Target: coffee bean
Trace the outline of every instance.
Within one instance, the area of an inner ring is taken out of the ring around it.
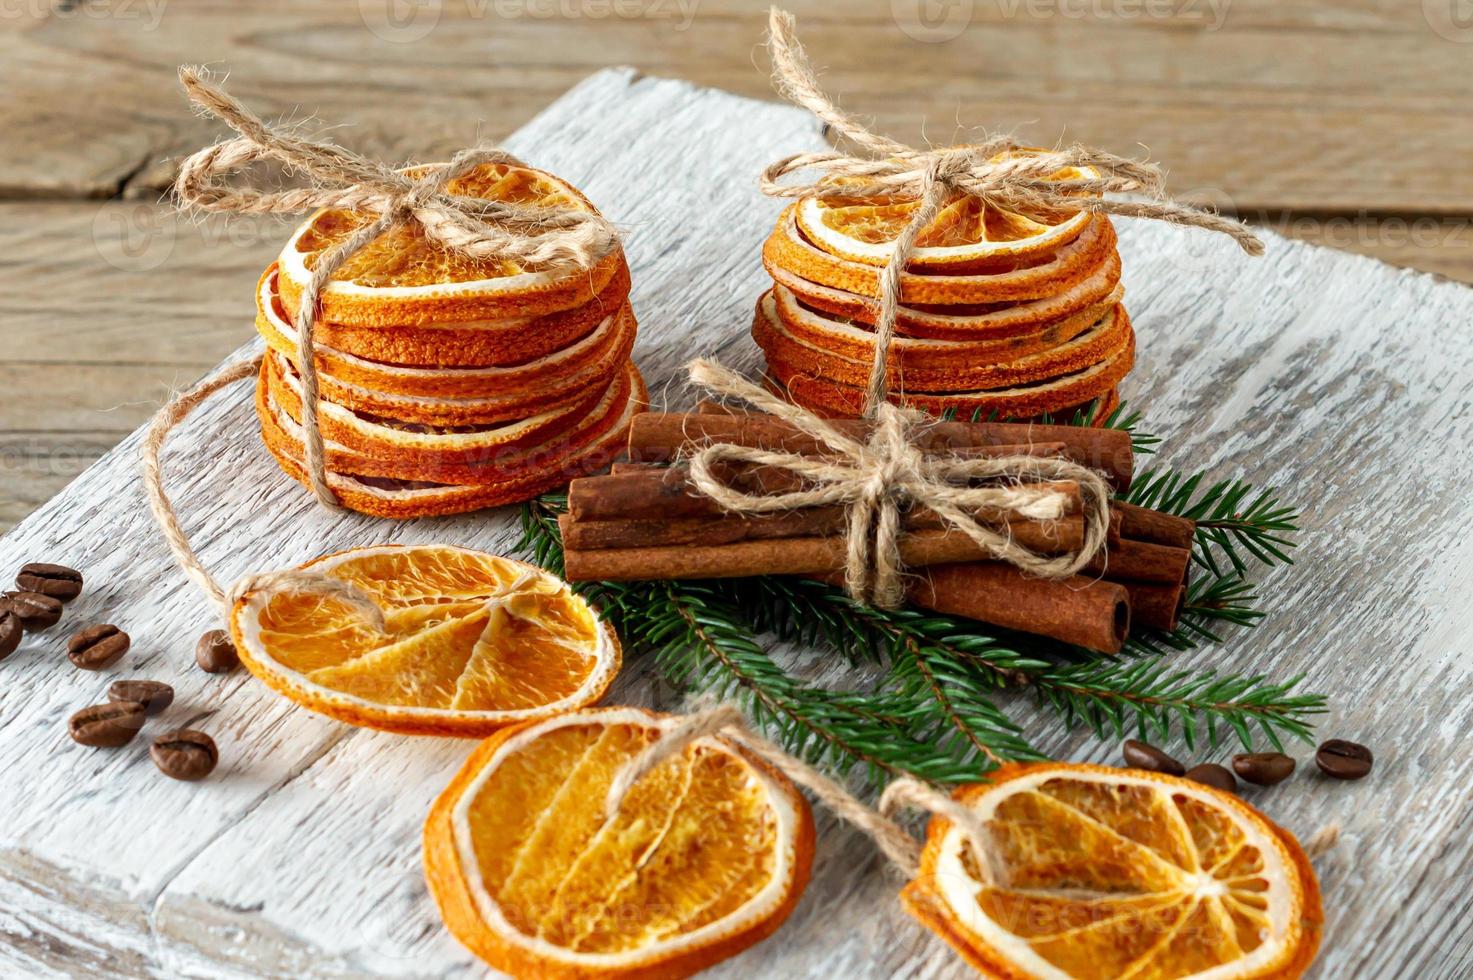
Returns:
[[[0,596],[4,605],[13,611],[20,620],[26,631],[42,630],[53,626],[60,621],[63,611],[63,606],[60,600],[40,593],[25,591],[9,591]]]
[[[170,778],[188,781],[203,779],[213,771],[218,761],[218,749],[212,738],[201,732],[188,729],[181,729],[157,737],[151,746],[150,755],[159,769]]]
[[[81,593],[83,586],[83,578],[80,572],[66,566],[47,563],[28,563],[21,568],[16,580],[19,590],[50,596],[64,602],[75,598]]]
[[[165,683],[148,680],[125,680],[113,681],[108,690],[107,695],[110,701],[130,701],[143,704],[148,715],[157,715],[167,709],[173,702],[175,695],[173,688]]]
[[[1212,763],[1205,763],[1193,767],[1184,773],[1185,778],[1227,792],[1236,793],[1238,788],[1234,775],[1226,767]]]
[[[88,670],[100,670],[112,665],[126,653],[130,645],[130,636],[109,623],[91,626],[72,635],[68,641],[68,657],[76,667]]]
[[[130,701],[117,701],[80,709],[69,718],[68,729],[72,739],[81,744],[94,747],[119,747],[127,743],[138,733],[144,722],[146,712],[143,704]]]
[[[1361,779],[1370,773],[1373,766],[1373,754],[1366,746],[1340,739],[1330,739],[1320,745],[1315,757],[1316,764],[1325,774],[1334,778],[1348,780]]]
[[[0,660],[3,660],[18,648],[23,636],[24,628],[20,619],[8,606],[0,605]]]
[[[224,673],[233,670],[239,663],[238,653],[229,634],[223,630],[212,630],[202,635],[197,643],[195,656],[198,667],[209,673]]]
[[[1275,785],[1290,776],[1296,768],[1295,760],[1286,754],[1275,752],[1240,754],[1233,757],[1232,768],[1237,776],[1250,783],[1266,786]]]
[[[1123,743],[1122,754],[1126,762],[1130,767],[1177,776],[1184,775],[1185,769],[1182,764],[1159,749],[1141,741],[1130,739]]]

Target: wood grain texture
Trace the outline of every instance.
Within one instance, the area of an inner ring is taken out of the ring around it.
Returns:
[[[1473,759],[1462,746],[1473,719],[1466,652],[1473,641],[1471,459],[1473,351],[1447,341],[1448,326],[1473,318],[1473,291],[1273,236],[1266,259],[1250,260],[1214,237],[1151,224],[1120,222],[1129,304],[1142,344],[1126,395],[1165,440],[1162,462],[1279,486],[1306,511],[1299,563],[1267,577],[1263,601],[1278,612],[1256,630],[1180,660],[1284,677],[1301,671],[1335,706],[1324,733],[1368,741],[1377,751],[1377,773],[1360,785],[1317,779],[1304,749],[1294,782],[1249,796],[1302,837],[1333,821],[1343,826],[1342,845],[1319,863],[1330,922],[1317,977],[1456,976],[1470,965],[1461,923],[1473,866]],[[135,433],[0,542],[0,570],[42,558],[84,567],[90,586],[58,629],[31,639],[0,667],[0,769],[9,775],[0,806],[0,973],[115,976],[460,977],[484,971],[440,929],[419,875],[419,829],[429,803],[470,749],[466,743],[356,731],[291,706],[242,673],[218,678],[193,669],[189,651],[200,630],[214,626],[207,603],[172,565],[142,501]],[[657,395],[687,405],[677,367],[697,351],[752,370],[758,356],[746,333],[751,304],[765,284],[757,252],[778,208],[758,195],[752,175],[773,156],[822,145],[812,121],[796,111],[679,83],[605,71],[580,85],[513,138],[512,149],[571,180],[626,229],[642,331],[635,355]],[[165,462],[185,526],[221,580],[360,544],[441,540],[505,552],[516,538],[510,510],[405,524],[323,514],[263,453],[243,387],[214,401],[176,435]],[[961,961],[898,911],[895,880],[865,840],[822,815],[814,884],[780,934],[711,972],[716,977],[966,977]],[[166,718],[210,730],[223,749],[219,773],[200,785],[172,784],[153,770],[142,743],[109,753],[70,744],[64,718],[118,676],[153,677],[176,685],[180,701]],[[108,677],[75,672],[60,653],[66,627],[106,618],[134,634],[134,653]],[[1116,748],[1058,728],[1019,697],[1007,707],[1060,757],[1113,762]],[[229,282],[175,280],[175,302],[249,318],[253,272]],[[609,702],[673,706],[679,699],[635,659],[618,680]],[[854,684],[828,657],[792,649],[787,661],[808,678]],[[204,257],[179,255],[186,270]]]
[[[965,126],[1002,127],[1044,144],[1072,138],[1131,154],[1143,145],[1171,165],[1176,188],[1228,197],[1237,207],[1473,214],[1473,178],[1454,162],[1473,153],[1473,132],[1464,111],[1473,89],[1468,59],[1473,30],[1456,19],[1457,0],[1281,3],[1276,0],[796,0],[787,5],[803,19],[804,36],[833,89],[899,139],[953,140]],[[365,0],[361,3],[305,4],[297,0],[98,0],[82,4],[15,3],[0,20],[0,83],[14,95],[0,110],[0,196],[153,195],[170,173],[167,159],[195,148],[214,129],[182,111],[172,72],[180,61],[213,62],[231,69],[235,91],[263,110],[348,125],[357,148],[392,157],[458,147],[478,133],[505,135],[592,69],[618,63],[757,96],[770,94],[761,50],[766,5],[739,0]]]

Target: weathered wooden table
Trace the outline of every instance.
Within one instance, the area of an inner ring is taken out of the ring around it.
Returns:
[[[1468,664],[1473,645],[1473,452],[1473,350],[1455,338],[1473,316],[1473,290],[1272,236],[1267,258],[1251,261],[1211,235],[1120,221],[1129,305],[1142,341],[1139,362],[1126,388],[1172,464],[1279,486],[1306,511],[1299,565],[1270,573],[1262,594],[1273,615],[1253,633],[1180,659],[1284,677],[1302,671],[1334,704],[1323,732],[1368,741],[1378,752],[1377,772],[1363,784],[1337,784],[1305,772],[1275,791],[1251,794],[1274,817],[1304,837],[1331,821],[1343,827],[1342,844],[1318,863],[1330,922],[1317,976],[1468,976],[1473,960],[1465,919],[1473,877],[1473,755],[1463,748],[1473,717]],[[0,670],[0,974],[28,976],[465,976],[483,969],[441,929],[420,877],[419,829],[429,804],[470,748],[459,741],[396,737],[347,727],[293,707],[243,673],[216,678],[194,669],[189,650],[213,612],[170,560],[142,499],[136,432],[0,543],[0,572],[28,560],[57,560],[85,568],[89,587],[59,628],[29,640]],[[698,351],[750,369],[758,360],[745,328],[764,279],[757,252],[777,208],[758,194],[753,175],[773,156],[823,145],[815,123],[797,110],[612,70],[591,77],[518,133],[510,148],[573,181],[627,230],[641,333],[636,355],[656,395],[681,403],[677,366]],[[515,539],[513,511],[401,524],[325,514],[266,457],[243,386],[213,402],[176,435],[165,465],[183,517],[204,559],[223,580],[361,543],[444,540],[504,552]],[[961,961],[897,910],[896,881],[864,838],[822,814],[815,878],[794,916],[777,936],[712,972],[719,976],[965,976]],[[222,745],[222,767],[204,784],[175,784],[156,773],[141,742],[117,751],[84,750],[65,737],[65,718],[121,675],[168,680],[181,695],[170,717],[211,731]],[[62,654],[65,625],[114,621],[135,637],[126,665],[103,676],[75,671]],[[231,303],[247,329],[252,282],[174,282],[159,300],[162,318],[199,303]],[[1009,707],[1060,757],[1113,761],[1116,748],[1048,725],[1021,700]],[[626,666],[609,702],[675,703],[638,660]]]

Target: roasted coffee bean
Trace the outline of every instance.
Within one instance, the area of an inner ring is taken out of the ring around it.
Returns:
[[[72,635],[68,641],[68,657],[76,667],[88,670],[100,670],[112,665],[126,653],[130,645],[130,637],[111,623],[91,626]]]
[[[80,595],[83,587],[83,577],[77,570],[61,565],[46,563],[28,563],[22,567],[17,577],[16,582],[20,590],[42,594],[55,598],[63,602],[69,601]]]
[[[201,732],[188,729],[181,729],[157,737],[151,746],[150,755],[160,771],[171,778],[188,781],[203,779],[213,771],[218,761],[218,751],[215,743],[211,737]]]
[[[1177,776],[1184,775],[1185,767],[1179,762],[1159,749],[1141,741],[1130,739],[1123,742],[1122,753],[1128,766],[1135,768]]]
[[[165,683],[148,680],[117,680],[110,685],[107,694],[110,701],[130,701],[143,704],[148,715],[157,715],[167,709],[173,702],[175,695],[173,688]]]
[[[1238,788],[1237,783],[1232,772],[1225,767],[1214,763],[1205,763],[1193,767],[1184,773],[1185,778],[1189,779],[1226,792],[1236,793]]]
[[[1265,786],[1274,785],[1289,777],[1296,768],[1295,760],[1286,754],[1275,752],[1240,754],[1233,757],[1232,768],[1237,776],[1250,783]]]
[[[68,724],[69,733],[72,739],[81,744],[94,747],[119,747],[129,742],[143,726],[146,713],[143,703],[128,701],[115,701],[82,709],[72,715]]]
[[[12,610],[20,620],[26,631],[36,631],[49,628],[60,621],[63,611],[61,600],[39,593],[24,591],[9,591],[0,596],[0,602]]]
[[[229,634],[223,630],[212,630],[201,636],[196,647],[195,658],[199,667],[209,673],[224,673],[233,670],[239,663],[237,651]]]
[[[1373,766],[1373,754],[1366,746],[1340,739],[1330,739],[1320,745],[1315,757],[1316,764],[1323,773],[1334,778],[1348,780],[1361,779],[1370,773]]]
[[[23,636],[24,628],[20,619],[8,606],[0,604],[0,660],[4,660],[18,648]]]

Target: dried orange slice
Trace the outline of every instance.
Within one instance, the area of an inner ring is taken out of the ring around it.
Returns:
[[[399,370],[408,374],[394,379],[401,387],[379,385],[385,390],[416,394],[439,394],[440,388],[416,387],[414,372],[438,368],[454,379],[455,371],[516,370],[530,363],[546,362],[549,367],[566,367],[571,357],[586,356],[589,343],[607,321],[626,305],[630,285],[627,267],[623,267],[595,298],[581,306],[538,317],[510,317],[494,320],[412,326],[355,327],[318,320],[314,336],[321,372],[334,372],[372,384]],[[296,329],[280,300],[277,265],[271,265],[258,283],[256,329],[273,349],[295,358],[298,345]]]
[[[907,267],[918,269],[955,267],[1003,257],[1016,258],[1047,254],[1076,237],[1090,221],[1090,212],[1079,211],[1049,216],[1026,216],[967,195],[958,195],[945,205],[938,216],[919,233]],[[913,218],[920,204],[913,200],[873,200],[838,198],[805,198],[799,203],[795,217],[807,238],[830,254],[879,267],[888,261],[896,238]],[[1065,167],[1043,179],[1050,180],[1073,180],[1097,175],[1093,170]],[[994,156],[994,161],[1033,155],[1041,150],[1019,149]]]
[[[998,303],[1044,299],[1057,296],[1093,274],[1116,248],[1113,227],[1104,215],[1091,215],[1080,234],[1053,251],[1040,256],[999,258],[984,269],[969,270],[919,271],[909,268],[901,276],[901,302],[913,306]],[[806,237],[796,221],[797,205],[790,206],[781,216],[774,231],[763,245],[764,264],[779,267],[807,281],[876,299],[880,270],[874,265],[835,255],[816,246]]]
[[[1239,798],[1188,780],[1141,771],[1072,764],[1046,763],[1003,766],[986,783],[965,787],[955,796],[975,813],[989,835],[983,857],[947,819],[932,819],[918,877],[901,892],[905,907],[985,975],[998,977],[1157,980],[1169,978],[1291,978],[1301,976],[1317,952],[1323,920],[1318,881],[1296,840]]]
[[[1121,268],[1118,253],[1113,249],[1106,253],[1103,262],[1088,276],[1054,296],[1019,302],[914,307],[902,305],[897,308],[897,334],[924,339],[967,341],[998,340],[1032,334],[1107,301],[1124,293],[1119,284]],[[807,307],[847,320],[874,326],[876,304],[873,298],[809,281],[765,260],[765,267],[775,284],[790,292]]]
[[[1103,327],[1117,340],[1095,363],[1057,376],[991,388],[933,391],[893,391],[890,400],[936,415],[953,410],[967,417],[978,411],[984,417],[1023,420],[1047,413],[1057,414],[1105,396],[1128,373],[1134,362],[1135,338],[1123,306],[1116,305],[1104,319],[1124,321]],[[768,371],[792,401],[808,409],[839,417],[855,417],[863,411],[864,389],[857,384],[846,384],[815,370],[809,358],[803,363],[775,356],[775,349],[768,351]],[[759,308],[754,319],[754,334],[764,330],[767,313]]]
[[[1128,320],[1114,315],[1115,303],[1093,309],[1038,335],[981,343],[895,338],[889,350],[893,387],[903,391],[953,391],[1018,385],[1079,370],[1097,362],[1124,344]],[[874,334],[823,317],[785,300],[774,290],[759,299],[759,314],[754,320],[753,337],[769,359],[804,365],[827,379],[863,387],[872,368]]]
[[[586,273],[570,274],[501,258],[475,259],[445,248],[428,238],[419,224],[410,223],[389,230],[355,253],[333,276],[321,294],[321,319],[345,326],[409,326],[545,314],[581,306],[597,295],[625,263],[617,248]],[[592,205],[572,186],[541,170],[489,163],[446,185],[447,193],[515,204],[593,210]],[[324,208],[313,214],[292,236],[278,257],[281,300],[293,319],[317,258],[372,219],[358,212]],[[412,176],[422,171],[408,167],[404,172]]]
[[[460,513],[524,500],[600,469],[623,451],[624,438],[632,417],[644,409],[648,394],[635,366],[626,363],[619,378],[606,391],[599,405],[571,431],[558,435],[543,445],[513,452],[476,463],[447,463],[430,452],[410,452],[389,456],[368,455],[328,439],[325,445],[327,482],[344,506],[365,514],[395,519]],[[263,440],[284,471],[305,485],[307,481],[302,464],[302,437],[299,423],[270,397],[269,362],[258,379],[255,405]]]
[[[483,737],[510,724],[551,715],[590,704],[603,694],[621,665],[618,636],[565,582],[534,566],[477,551],[446,545],[369,547],[329,555],[301,566],[355,584],[383,611],[383,628],[366,620],[362,611],[343,598],[309,593],[251,591],[234,607],[230,627],[242,661],[255,676],[300,705],[351,724],[402,733]]]
[[[507,364],[486,366],[400,364],[339,350],[325,344],[318,330],[316,364],[324,396],[343,405],[406,420],[435,424],[452,420],[486,422],[515,417],[522,404],[544,405],[567,400],[574,392],[585,391],[601,377],[606,381],[616,366],[628,358],[638,329],[631,309],[626,301],[599,319],[591,330],[562,348]],[[267,276],[258,295],[257,329],[273,351],[298,363],[296,328],[288,323],[271,293],[274,276]],[[461,336],[449,334],[439,337],[435,356],[443,357],[446,351],[460,352]],[[530,323],[522,329],[539,338],[540,325]],[[389,330],[357,330],[350,333],[394,333]]]
[[[809,880],[814,844],[812,815],[803,797],[783,775],[725,738],[699,739],[636,782],[613,819],[605,820],[605,797],[614,774],[679,719],[634,708],[610,708],[577,712],[501,731],[481,745],[433,806],[425,826],[424,854],[428,884],[449,932],[491,966],[510,975],[567,978],[679,978],[734,955],[776,931],[794,907]]]

